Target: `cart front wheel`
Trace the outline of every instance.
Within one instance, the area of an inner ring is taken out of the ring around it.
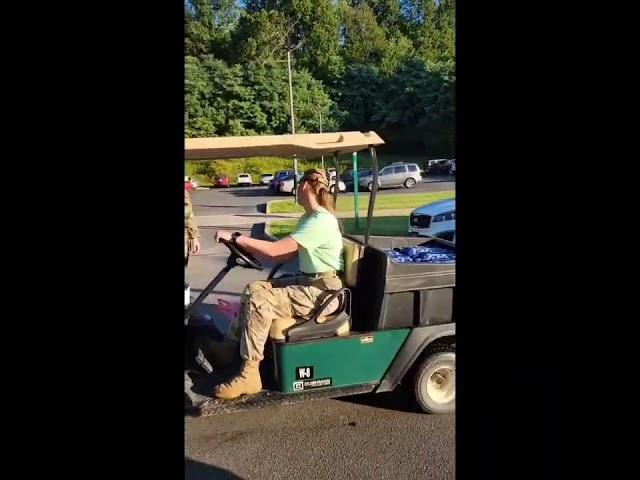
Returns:
[[[427,413],[447,413],[455,411],[455,348],[445,345],[440,345],[430,350],[415,371],[414,382],[414,395],[419,406]]]

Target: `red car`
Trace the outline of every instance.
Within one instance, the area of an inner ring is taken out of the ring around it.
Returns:
[[[227,176],[225,175],[219,175],[221,176],[217,176],[215,180],[214,187],[219,188],[227,188],[230,186],[230,182]]]

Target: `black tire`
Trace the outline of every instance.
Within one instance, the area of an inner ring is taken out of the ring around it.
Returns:
[[[416,180],[413,178],[409,178],[405,180],[404,184],[405,188],[409,189],[414,188],[416,184]]]
[[[367,186],[368,191],[371,192],[373,189],[373,182],[369,182]]]
[[[330,193],[333,194],[334,194],[335,190],[335,185],[332,185],[329,190]]]
[[[423,358],[415,369],[412,387],[413,394],[417,403],[424,412],[436,414],[455,412],[455,347],[450,345],[438,344],[429,347]]]

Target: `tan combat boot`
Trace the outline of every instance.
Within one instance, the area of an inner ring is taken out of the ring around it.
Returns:
[[[235,360],[239,358],[239,342],[226,339],[223,341],[218,341],[206,339],[201,339],[199,345],[204,355],[212,365],[214,369],[228,366]]]
[[[262,390],[262,385],[259,370],[259,362],[253,361],[245,361],[239,374],[226,383],[217,386],[214,390],[214,397],[222,399],[234,399],[239,397],[244,394],[249,395],[257,393]]]

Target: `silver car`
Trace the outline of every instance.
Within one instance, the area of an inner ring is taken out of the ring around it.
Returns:
[[[410,189],[415,187],[417,183],[422,181],[419,165],[413,163],[395,163],[385,167],[379,172],[378,179],[378,187],[394,187],[403,186]],[[373,176],[370,175],[359,179],[359,185],[371,191],[373,187]]]

